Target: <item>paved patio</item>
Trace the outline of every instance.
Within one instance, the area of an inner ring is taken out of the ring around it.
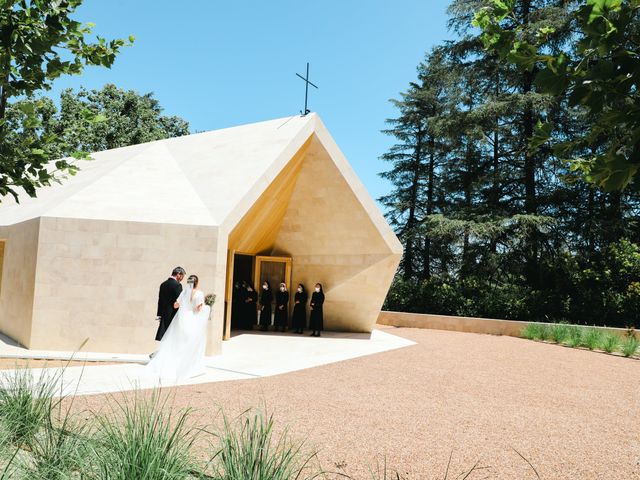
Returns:
[[[0,358],[67,359],[101,361],[110,362],[109,366],[89,363],[82,366],[70,366],[66,368],[46,368],[46,374],[52,376],[61,375],[63,379],[63,393],[80,395],[109,393],[140,388],[168,387],[264,377],[310,368],[412,345],[411,341],[377,329],[371,334],[324,332],[322,337],[314,338],[304,335],[249,332],[239,333],[223,344],[223,355],[205,358],[206,373],[177,384],[159,380],[156,376],[146,370],[143,364],[150,359],[145,355],[128,355],[82,352],[77,353],[67,352],[31,351],[12,344],[6,337],[0,347]],[[43,373],[41,368],[33,368],[31,374],[37,377]]]

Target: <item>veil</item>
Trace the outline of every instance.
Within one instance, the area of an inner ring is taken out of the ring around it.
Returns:
[[[178,298],[177,300],[180,305],[178,312],[177,311],[176,316],[180,314],[184,311],[188,311],[192,309],[191,301],[193,292],[193,283],[188,282],[186,287]]]

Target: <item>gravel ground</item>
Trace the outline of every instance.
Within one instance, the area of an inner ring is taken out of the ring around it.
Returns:
[[[212,420],[221,407],[231,416],[251,407],[266,406],[280,426],[288,426],[294,437],[307,440],[307,446],[318,450],[321,463],[326,469],[344,472],[357,479],[370,479],[368,469],[384,462],[410,479],[443,479],[448,460],[452,454],[450,480],[477,464],[485,468],[473,473],[468,480],[484,478],[497,479],[535,479],[537,475],[517,451],[533,465],[542,479],[640,479],[640,361],[507,337],[440,331],[397,328],[386,331],[418,342],[415,346],[273,377],[175,388],[173,404],[194,407],[204,421]],[[98,410],[105,403],[105,396],[83,397],[82,405]]]

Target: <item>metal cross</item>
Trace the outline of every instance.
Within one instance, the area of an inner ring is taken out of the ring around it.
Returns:
[[[296,74],[298,77],[305,81],[305,98],[304,113],[301,112],[302,116],[306,116],[311,111],[307,109],[308,91],[308,86],[311,85],[317,89],[319,88],[316,85],[309,81],[309,64],[307,61],[306,70],[306,77],[304,77],[297,73]]]

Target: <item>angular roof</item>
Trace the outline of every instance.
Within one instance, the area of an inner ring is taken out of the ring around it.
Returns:
[[[304,117],[295,116],[152,142],[94,153],[92,161],[80,161],[81,170],[74,176],[39,190],[37,199],[21,194],[19,205],[10,197],[3,198],[0,204],[0,227],[40,217],[53,217],[177,224],[222,226],[229,232],[273,180],[312,135],[319,139],[382,235],[398,250],[399,244],[385,220],[331,137],[316,113]]]

